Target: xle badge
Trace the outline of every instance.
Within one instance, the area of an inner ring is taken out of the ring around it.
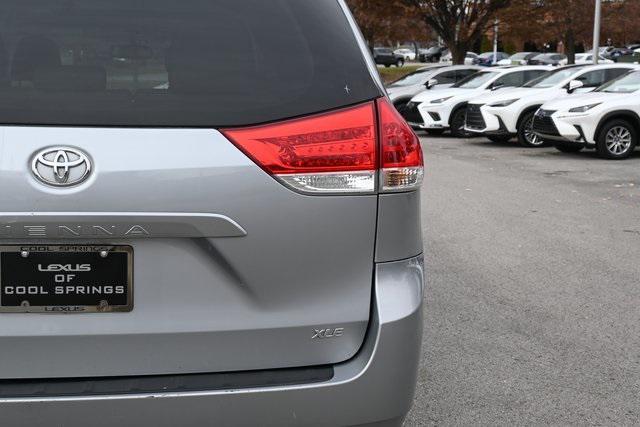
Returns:
[[[344,332],[344,328],[329,328],[327,329],[315,329],[313,334],[312,339],[322,339],[335,338],[343,336]]]

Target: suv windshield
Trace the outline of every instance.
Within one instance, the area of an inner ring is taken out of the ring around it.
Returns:
[[[475,89],[480,87],[492,80],[492,79],[499,74],[496,72],[479,72],[472,75],[462,80],[452,87],[467,89]]]
[[[536,79],[533,80],[524,85],[524,87],[539,88],[550,88],[556,86],[577,73],[585,67],[571,67],[555,70],[544,74]]]
[[[416,85],[422,84],[426,83],[427,76],[433,73],[434,69],[427,70],[417,71],[406,76],[392,83],[390,86],[396,87],[400,87]]]
[[[324,111],[373,99],[379,95],[348,21],[338,3],[291,0],[193,0],[186,3],[179,0],[5,0],[0,3],[0,123],[66,125],[216,127],[255,124]]]
[[[632,72],[634,73],[626,74],[619,78],[605,84],[596,90],[597,92],[614,93],[632,93],[640,90],[640,72]]]

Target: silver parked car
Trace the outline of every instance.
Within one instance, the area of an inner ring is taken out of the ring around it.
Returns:
[[[400,425],[412,402],[421,344],[423,272],[419,195],[424,165],[419,141],[385,96],[375,65],[343,1],[253,0],[180,1],[176,0],[4,0],[0,5],[0,130],[0,191],[3,205],[0,221],[0,400],[3,425],[124,426],[175,426]]]

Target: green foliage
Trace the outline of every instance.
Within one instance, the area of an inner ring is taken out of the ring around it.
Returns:
[[[379,72],[384,83],[388,84],[401,78],[415,71],[423,65],[411,65],[398,68],[396,67],[386,68],[382,67],[378,67]]]

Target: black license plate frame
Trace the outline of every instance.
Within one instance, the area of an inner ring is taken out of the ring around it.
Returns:
[[[133,311],[133,247],[124,245],[10,245],[0,246],[0,313],[98,313],[129,312]]]

